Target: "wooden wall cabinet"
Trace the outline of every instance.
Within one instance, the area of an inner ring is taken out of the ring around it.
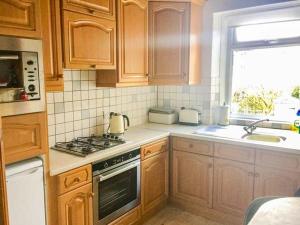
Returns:
[[[92,184],[90,183],[58,197],[58,225],[93,225],[93,203]]]
[[[117,0],[117,25],[118,29],[117,40],[118,50],[117,55],[117,70],[105,70],[97,71],[97,87],[107,86],[109,87],[128,86],[148,85],[148,0]]]
[[[172,193],[174,197],[183,200],[191,202],[191,203],[211,208],[212,206],[213,182],[213,158],[208,156],[198,155],[191,153],[180,151],[173,151],[173,170]]]
[[[146,159],[142,161],[141,188],[141,201],[142,215],[146,216],[151,214],[161,207],[167,201],[169,191],[168,187],[169,183],[169,156],[168,149],[165,147],[165,151],[158,154],[154,153]]]
[[[15,116],[5,117],[2,118],[3,128],[3,139],[4,145],[5,163],[7,164],[30,158],[36,156],[43,154],[47,152],[47,139],[46,114],[43,112],[37,113]]]
[[[63,13],[63,25],[64,47],[64,58],[65,68],[72,69],[112,69],[116,68],[116,25],[115,21],[105,19],[97,17],[64,10]]]
[[[201,65],[201,53],[200,38],[202,27],[201,23],[202,19],[202,5],[204,1],[195,1],[189,2],[181,1],[150,1],[149,6],[149,83],[152,84],[176,85],[189,84],[196,84],[200,83]]]
[[[114,20],[115,18],[115,0],[63,0],[63,8],[67,10],[78,12],[85,14],[91,15],[93,16],[102,17]]]
[[[41,38],[41,25],[40,21],[41,17],[41,11],[40,0],[0,0],[0,34],[3,35],[17,36],[21,37],[36,38]]]
[[[62,50],[62,43],[61,20],[61,9],[59,1],[47,0],[41,1],[41,6],[43,14],[41,21],[42,22],[43,44],[43,55],[44,65],[45,87],[46,91],[64,91],[63,67]]]

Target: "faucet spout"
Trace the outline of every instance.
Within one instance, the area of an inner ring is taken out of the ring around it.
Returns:
[[[252,123],[247,126],[243,127],[243,128],[247,133],[248,134],[250,135],[254,133],[253,132],[257,127],[256,125],[263,122],[270,121],[269,119],[261,119],[263,120],[259,120]]]

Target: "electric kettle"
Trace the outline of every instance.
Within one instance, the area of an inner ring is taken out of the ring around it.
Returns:
[[[124,133],[127,129],[128,126],[129,128],[129,120],[128,116],[117,113],[111,112],[110,115],[110,125],[109,123],[110,129],[110,134],[115,135],[120,135]],[[126,126],[125,124],[125,119],[127,122]]]

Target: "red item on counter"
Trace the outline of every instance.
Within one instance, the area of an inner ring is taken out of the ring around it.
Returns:
[[[28,100],[28,95],[25,90],[21,91],[20,94],[19,99],[22,101],[28,101],[29,99]]]

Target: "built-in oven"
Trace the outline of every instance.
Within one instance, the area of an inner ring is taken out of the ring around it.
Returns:
[[[22,38],[0,36],[0,115],[5,116],[28,113],[43,111],[45,110],[44,81],[42,55],[42,41]]]
[[[94,225],[106,225],[135,207],[140,204],[140,149],[136,149],[131,151],[104,161],[93,163],[93,192],[95,193],[93,206],[94,208]]]

